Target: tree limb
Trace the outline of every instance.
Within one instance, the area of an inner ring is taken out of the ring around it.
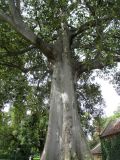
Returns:
[[[85,63],[84,65],[84,62],[78,62],[76,69],[75,69],[77,73],[77,77],[80,77],[78,76],[85,72],[89,72],[94,69],[102,69],[106,66],[102,63],[95,63],[93,59],[93,64],[92,62],[91,66],[88,67]]]
[[[102,69],[106,67],[106,66],[110,66],[111,64],[109,62],[103,63],[105,62],[96,61],[96,58],[91,61],[91,65],[87,66],[84,62],[78,62],[78,64],[77,64],[75,69],[77,73],[77,77],[80,77],[78,76],[84,72],[90,72],[91,70],[98,69]],[[113,62],[120,62],[120,56],[113,56]]]
[[[24,23],[24,22],[21,15],[20,14],[17,10],[16,5],[15,7],[15,2],[13,0],[9,0],[10,11],[12,16],[11,18],[10,16],[3,14],[5,13],[0,13],[0,19],[8,23],[13,27],[14,27],[14,29],[26,39],[29,41],[43,52],[43,53],[48,59],[53,60],[54,58],[54,56],[52,50],[52,46],[49,44],[45,42],[39,37],[34,34],[30,29],[26,23]]]
[[[11,25],[13,25],[13,21],[12,18],[7,15],[3,13],[0,13],[0,20],[5,21]]]
[[[81,25],[77,31],[72,34],[71,38],[74,39],[77,35],[81,34],[90,28],[100,24],[102,21],[106,21],[104,22],[112,20],[111,19],[111,17],[106,17],[99,19],[95,20],[91,20]]]
[[[0,62],[0,65],[3,66],[10,68],[12,68],[17,69],[26,74],[27,73],[30,71],[36,71],[34,70],[39,69],[40,66],[38,65],[33,66],[26,68],[22,67],[19,65],[15,64],[11,62],[12,63],[8,62]]]
[[[6,62],[0,62],[1,67],[2,66],[5,66],[11,68],[15,68],[23,72],[24,73],[26,73],[26,70],[23,68],[22,68],[18,65],[12,63]]]
[[[20,8],[21,10],[20,5],[20,0],[16,0],[16,5],[17,9],[19,12],[20,14]]]
[[[114,56],[113,59],[114,62],[120,62],[120,56]]]
[[[29,46],[17,51],[13,51],[12,53],[12,51],[8,51],[8,49],[5,53],[5,51],[0,51],[1,54],[5,54],[1,56],[4,57],[4,55],[7,56],[12,56],[21,55],[31,50],[37,48],[35,46],[31,45]]]
[[[89,10],[90,14],[93,16],[95,16],[95,8],[86,0],[84,0],[84,2],[86,6]]]

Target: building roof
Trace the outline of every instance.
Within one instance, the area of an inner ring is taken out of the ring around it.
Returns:
[[[101,154],[101,144],[99,142],[91,151],[91,152],[93,155],[100,154]]]
[[[108,123],[107,128],[106,126],[102,133],[101,136],[101,137],[105,137],[113,135],[120,133],[120,118],[119,118],[115,120],[112,120]]]

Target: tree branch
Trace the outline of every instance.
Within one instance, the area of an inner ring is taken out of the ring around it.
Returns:
[[[22,67],[19,65],[15,64],[11,62],[12,63],[8,62],[0,62],[0,65],[3,66],[10,68],[12,68],[17,69],[26,74],[27,73],[30,71],[36,71],[34,70],[39,69],[40,66],[38,65],[33,66],[26,68]]]
[[[105,62],[96,61],[96,58],[91,61],[91,65],[88,66],[84,63],[86,62],[78,62],[78,64],[77,64],[75,69],[77,73],[77,77],[80,77],[78,76],[84,72],[90,72],[91,70],[98,69],[102,69],[106,67],[106,66],[110,66],[111,64],[109,62],[103,63]],[[120,56],[113,56],[113,62],[120,62]]]
[[[16,0],[16,5],[17,9],[19,12],[20,14],[20,8],[21,10],[20,5],[20,0]]]
[[[24,23],[24,22],[21,15],[20,14],[17,10],[16,5],[15,7],[15,2],[13,0],[9,0],[9,4],[10,10],[12,17],[8,17],[10,16],[3,14],[5,13],[0,13],[0,19],[8,23],[13,27],[14,27],[14,29],[26,39],[29,41],[43,52],[43,53],[48,59],[53,60],[54,58],[54,56],[52,50],[52,46],[49,44],[45,42],[39,37],[34,34],[30,29],[26,23]]]
[[[91,20],[81,25],[77,31],[72,34],[71,38],[74,39],[77,35],[81,34],[90,28],[100,24],[101,22],[106,21],[104,22],[112,20],[111,19],[111,17],[106,17],[99,19],[95,20]]]
[[[24,73],[26,73],[26,70],[23,68],[22,68],[18,65],[12,63],[6,62],[0,62],[1,67],[2,66],[5,66],[11,68],[15,68],[23,72]]]
[[[113,59],[114,62],[120,62],[120,56],[114,56]]]
[[[35,46],[31,45],[27,47],[17,51],[13,51],[13,52],[7,50],[6,52],[4,51],[0,51],[1,54],[5,54],[5,56],[12,56],[21,55],[31,50],[37,48]],[[3,55],[2,56],[3,58]]]
[[[89,10],[90,14],[93,16],[95,16],[95,8],[86,0],[84,0],[84,2],[86,6]]]
[[[0,13],[0,20],[5,21],[11,25],[13,24],[13,20],[11,19],[12,18],[7,15],[3,13]]]
[[[80,77],[78,76],[85,72],[89,72],[94,69],[102,69],[106,66],[102,63],[98,63],[94,62],[94,59],[91,63],[91,66],[88,67],[84,62],[78,62],[76,69],[75,69],[77,73],[77,77]]]

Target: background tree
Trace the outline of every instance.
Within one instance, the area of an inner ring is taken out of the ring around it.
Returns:
[[[16,159],[21,160],[19,159],[28,160],[31,155],[34,155],[42,152],[44,146],[45,138],[47,131],[47,126],[48,118],[47,111],[42,109],[43,110],[35,111],[35,107],[34,106],[34,111],[30,111],[32,112],[28,114],[28,112],[25,114],[18,112],[15,107],[12,106],[9,112],[1,112],[1,118],[0,137],[1,141],[0,142],[0,157],[3,158],[12,159]]]
[[[8,67],[13,69],[16,74],[15,78],[19,81],[19,77],[25,79],[26,83],[33,85],[38,84],[35,88],[47,84],[51,79],[49,78],[52,74],[52,78],[50,101],[50,110],[48,130],[45,146],[41,160],[72,159],[82,159],[80,160],[92,159],[89,150],[79,119],[78,110],[76,100],[77,95],[75,93],[78,85],[83,85],[82,79],[87,72],[90,75],[92,69],[102,69],[107,65],[111,65],[115,61],[119,61],[119,6],[120,2],[118,0],[110,1],[95,1],[97,0],[89,1],[71,1],[67,0],[63,1],[33,1],[25,0],[27,1],[11,0],[4,1],[0,0],[0,11],[1,27],[0,31],[1,37],[0,42],[1,40],[1,59],[0,63],[2,68],[2,72],[8,70]],[[18,99],[23,103],[27,97],[20,90],[20,96],[17,94],[11,97],[13,103],[18,103]],[[31,84],[31,80],[34,76],[35,83]],[[21,71],[19,76],[15,68]],[[44,96],[42,102],[46,103],[46,99]],[[34,89],[32,93],[36,96]],[[36,94],[42,93],[40,91]],[[10,99],[5,97],[6,100]],[[89,91],[90,85],[88,89]]]

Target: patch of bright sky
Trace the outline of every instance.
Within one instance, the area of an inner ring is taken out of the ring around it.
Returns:
[[[101,78],[96,77],[95,80],[99,85],[100,83],[101,91],[102,95],[104,100],[105,100],[106,106],[104,109],[105,114],[106,116],[110,116],[114,114],[114,111],[116,111],[118,107],[119,105],[120,107],[120,97],[115,90],[115,89],[111,83],[107,80],[104,80]]]
[[[7,103],[3,106],[5,106],[2,110],[2,111],[7,112],[9,111],[10,107],[10,103]]]

